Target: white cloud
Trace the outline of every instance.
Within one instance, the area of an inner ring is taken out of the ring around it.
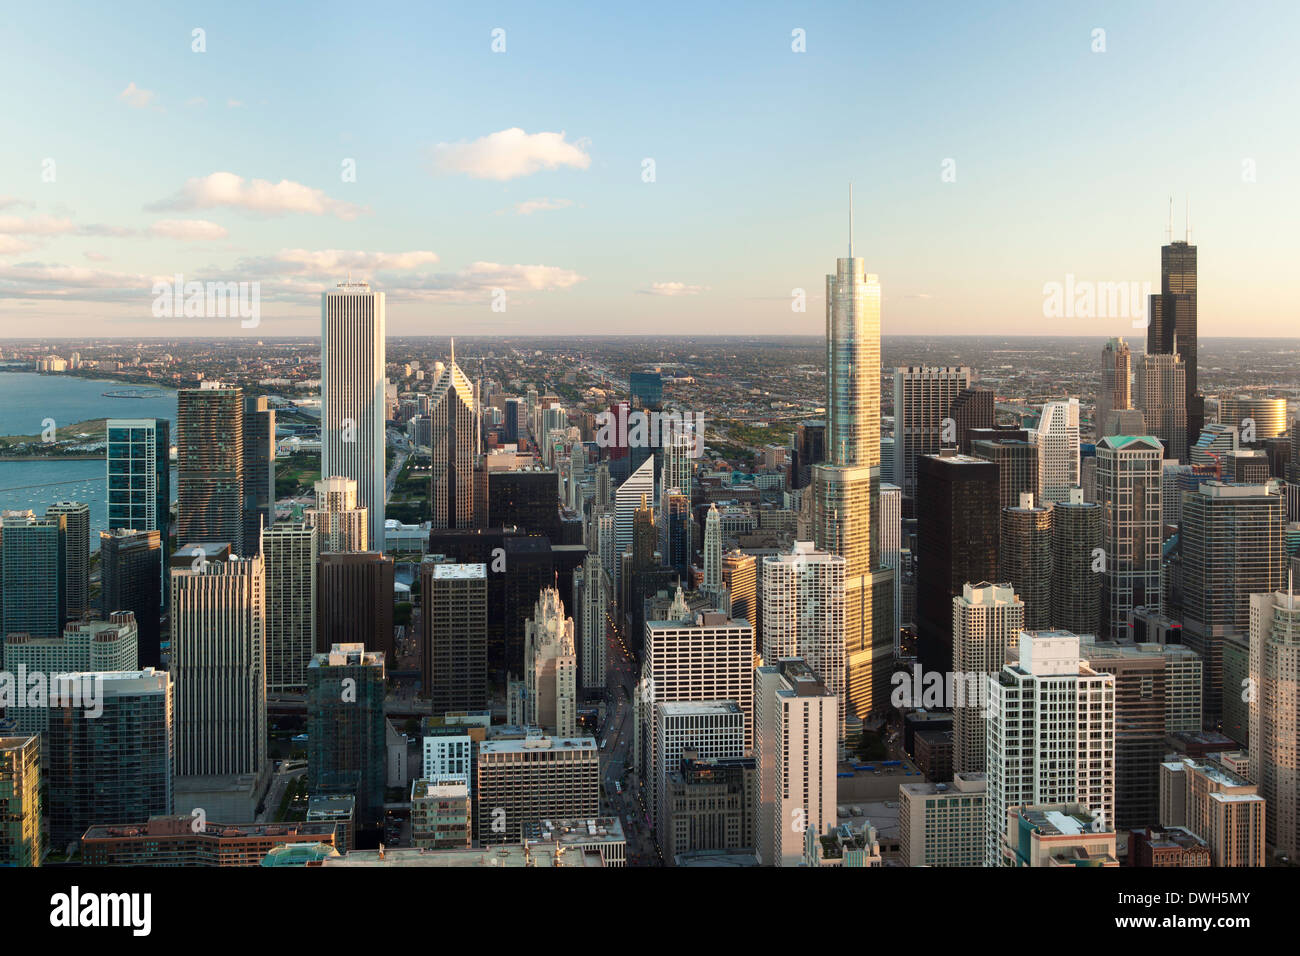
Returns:
[[[572,201],[567,199],[559,199],[541,198],[528,200],[515,205],[514,209],[517,215],[530,215],[535,212],[556,210],[572,206]]]
[[[200,96],[198,97],[194,97],[186,101],[186,106],[193,108],[203,108],[207,106],[207,102],[206,98]]]
[[[248,180],[229,172],[215,172],[205,177],[191,178],[174,197],[146,206],[149,210],[180,210],[228,206],[266,215],[297,213],[312,215],[331,215],[348,222],[367,212],[365,208],[330,198],[321,190],[287,180],[276,183],[260,179]]]
[[[132,81],[118,96],[119,99],[134,108],[141,109],[148,107],[155,98],[155,92],[140,88]]]
[[[473,178],[503,180],[529,175],[543,169],[553,170],[565,166],[581,169],[589,168],[591,160],[585,149],[586,141],[568,142],[563,131],[530,134],[517,127],[496,132],[471,142],[439,143],[434,148],[434,166],[440,173],[463,173]]]
[[[25,207],[29,208],[35,205],[33,202],[10,196],[0,196],[0,209],[14,207]]]
[[[679,282],[655,282],[647,289],[639,290],[644,294],[663,296],[697,295],[707,290],[709,287],[690,285]]]
[[[227,99],[227,104],[228,108],[240,108],[244,106],[243,102],[233,98]]]
[[[152,225],[151,230],[153,235],[185,241],[196,241],[222,239],[228,235],[227,230],[218,224],[205,220],[159,220]]]
[[[0,234],[0,255],[9,255],[27,252],[34,248],[32,244],[25,241],[9,235]]]
[[[109,257],[105,254],[93,251],[85,251],[83,253],[84,257],[92,261],[100,262],[109,260]]]
[[[28,218],[13,216],[0,216],[0,234],[19,235],[53,235],[70,233],[76,231],[76,226],[70,219],[41,215]]]
[[[0,265],[0,298],[112,302],[147,296],[155,278],[146,275],[105,271],[85,267],[36,262],[25,262],[8,266]]]

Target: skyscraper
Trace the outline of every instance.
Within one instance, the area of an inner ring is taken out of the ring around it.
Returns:
[[[356,796],[356,822],[369,827],[382,818],[387,762],[386,731],[384,711],[385,685],[384,655],[378,651],[367,651],[363,644],[334,644],[329,652],[315,654],[306,668],[308,757],[307,787],[310,794],[351,794]]]
[[[434,529],[476,528],[480,509],[486,510],[486,503],[476,501],[474,468],[479,449],[479,412],[473,384],[456,363],[453,340],[449,361],[442,369],[432,387],[430,412],[431,426],[431,458],[430,497]]]
[[[926,502],[917,519],[917,563],[916,606],[918,654],[925,670],[947,671],[952,668],[952,599],[961,593],[965,584],[992,581],[998,576],[999,502],[999,471],[994,463],[962,455],[923,455],[918,464],[917,487],[918,500]]]
[[[228,544],[183,545],[171,563],[171,673],[175,683],[175,776],[260,774],[266,761],[267,736],[265,660],[265,570],[261,556],[242,560],[231,555]]]
[[[1159,602],[1160,582],[1163,447],[1156,438],[1148,436],[1106,436],[1097,446],[1097,475],[1098,497],[1102,509],[1103,609],[1103,636],[1115,639],[1125,634],[1130,610]]]
[[[275,515],[276,411],[269,407],[267,396],[246,396],[244,400],[243,427],[244,531],[244,539],[249,549],[260,544],[260,529],[274,524]]]
[[[1004,860],[1007,811],[1012,807],[1078,801],[1096,815],[1104,831],[1113,828],[1115,787],[1115,676],[1099,672],[1080,659],[1079,638],[1066,632],[1022,632],[1017,662],[1004,665],[996,676],[989,679],[989,718],[986,723],[987,800],[985,866],[1009,865]]]
[[[722,535],[721,531],[720,514],[715,504],[710,504],[705,521],[704,546],[704,573],[703,586],[705,590],[716,591],[721,587]]]
[[[63,501],[49,506],[46,510],[46,516],[60,519],[64,545],[65,607],[65,618],[72,621],[81,620],[90,610],[90,506],[83,502]]]
[[[1134,404],[1142,411],[1147,431],[1163,443],[1166,459],[1184,461],[1188,459],[1188,418],[1184,383],[1186,367],[1182,358],[1175,354],[1155,354],[1147,353],[1139,358],[1134,377]]]
[[[306,686],[306,669],[315,649],[317,601],[317,530],[306,522],[288,521],[262,528],[260,551],[265,564],[266,584],[266,630],[265,645],[267,690],[271,692],[302,691]]]
[[[432,701],[435,715],[452,710],[481,710],[488,704],[488,606],[487,565],[479,563],[456,564],[437,561],[427,555],[420,567],[422,600],[421,617],[421,664],[424,695]]]
[[[1211,718],[1221,717],[1223,695],[1240,693],[1240,688],[1225,687],[1223,679],[1223,643],[1226,636],[1247,634],[1251,616],[1251,595],[1277,593],[1285,584],[1287,567],[1284,504],[1280,495],[1270,493],[1265,486],[1206,481],[1194,491],[1184,493],[1180,534],[1182,554],[1183,640],[1201,655],[1204,663],[1204,711]]]
[[[368,510],[357,503],[357,484],[355,480],[339,476],[329,476],[315,483],[316,507],[305,511],[304,516],[318,531],[318,554],[342,552],[363,552],[368,550],[369,531]]]
[[[1102,351],[1101,381],[1097,397],[1094,418],[1094,435],[1098,438],[1102,437],[1106,423],[1112,411],[1133,408],[1130,383],[1131,369],[1131,350],[1122,336],[1108,339]]]
[[[356,480],[358,504],[368,509],[370,548],[382,552],[384,544],[386,462],[385,419],[385,293],[370,291],[369,284],[346,282],[322,294],[321,415],[322,477],[342,476]]]
[[[1249,698],[1249,731],[1250,779],[1256,783],[1267,803],[1267,842],[1293,859],[1300,850],[1300,773],[1297,768],[1296,743],[1300,736],[1300,719],[1296,707],[1296,688],[1300,680],[1300,606],[1291,581],[1286,590],[1250,595],[1249,660],[1252,694]]]
[[[571,737],[576,729],[577,687],[577,666],[573,619],[565,616],[558,589],[549,588],[542,591],[532,615],[526,624],[524,674],[527,704],[526,724],[561,737]]]
[[[602,695],[607,685],[607,639],[609,592],[611,585],[598,554],[590,551],[584,559],[580,576],[576,580],[576,586],[579,590],[578,604],[581,630],[579,652],[581,688],[585,694]]]
[[[163,547],[167,548],[167,540],[170,529],[171,485],[170,464],[171,424],[167,419],[109,419],[106,425],[108,486],[107,490],[108,526],[110,531],[122,528],[159,531]]]
[[[0,867],[35,867],[40,865],[43,857],[41,787],[40,735],[0,736]]]
[[[978,439],[971,442],[971,456],[997,463],[1000,482],[999,506],[1004,508],[1017,506],[1023,493],[1027,492],[1037,496],[1039,485],[1039,447],[1024,439],[1011,437],[1000,437],[996,439]]]
[[[60,516],[36,517],[32,511],[6,511],[0,519],[0,635],[16,632],[25,632],[35,637],[58,637],[66,617],[65,561],[66,557],[65,533],[66,521]]]
[[[241,389],[206,381],[198,388],[180,390],[178,394],[178,486],[177,543],[217,541],[229,542],[234,553],[242,556],[246,550],[243,538],[244,520],[244,475],[243,402]]]
[[[393,660],[394,562],[377,551],[329,553],[319,556],[317,589],[318,603],[316,649],[319,654],[336,644],[363,642],[367,650],[383,650],[387,661]]]
[[[1197,248],[1187,240],[1173,241],[1171,224],[1171,241],[1161,249],[1161,292],[1150,297],[1147,333],[1147,354],[1181,355],[1186,372],[1182,405],[1186,414],[1187,432],[1198,435],[1204,422],[1204,399],[1198,392]]]
[[[643,500],[652,499],[654,491],[654,476],[652,459],[646,459],[617,489],[614,494],[614,541],[613,566],[610,570],[614,583],[616,594],[623,594],[621,556],[630,550],[632,543],[634,517]],[[620,608],[624,613],[627,609]]]
[[[763,557],[763,616],[761,651],[764,662],[774,662],[783,658],[802,658],[839,702],[837,738],[843,747],[848,684],[847,657],[845,646],[844,573],[847,561],[841,556],[816,550],[811,542],[796,542],[790,553]]]
[[[1053,504],[1035,506],[1033,494],[1021,494],[1020,506],[1002,508],[999,554],[999,579],[1010,583],[1024,605],[1024,628],[1031,630],[1046,630],[1052,626],[1053,557],[1052,542]]]
[[[69,679],[94,680],[98,686],[99,714],[69,703],[49,707],[47,775],[49,782],[48,818],[51,843],[59,848],[78,840],[89,827],[99,821],[146,822],[149,817],[173,812],[172,776],[173,742],[172,684],[168,673],[148,669],[70,674]]]
[[[1007,662],[1008,653],[1019,646],[1020,634],[1024,627],[1025,606],[1010,586],[982,583],[964,585],[962,593],[952,599],[954,692],[959,686],[963,699],[950,701],[953,708],[953,770],[958,773],[982,773],[985,769],[985,729],[987,676],[997,674]]]
[[[894,405],[896,453],[893,483],[903,488],[905,497],[915,497],[917,493],[917,461],[922,456],[938,453],[943,445],[945,421],[951,419],[951,409],[959,394],[969,387],[971,371],[968,367],[934,367],[913,366],[894,368]],[[959,444],[955,420],[951,420],[949,448]]]
[[[1078,400],[1073,398],[1063,402],[1049,402],[1044,407],[1038,428],[1033,431],[1032,436],[1038,451],[1038,483],[1037,500],[1044,505],[1068,500],[1068,489],[1080,485],[1080,409]]]
[[[1052,563],[1051,618],[1053,627],[1080,635],[1101,635],[1102,585],[1105,567],[1102,530],[1103,511],[1101,504],[1084,502],[1081,487],[1070,490],[1070,500],[1054,506],[1052,518]]]
[[[100,562],[102,585],[101,606],[105,616],[121,610],[133,612],[138,628],[138,659],[134,666],[143,668],[160,668],[162,641],[160,611],[161,572],[164,567],[161,532],[116,529],[100,533]]]
[[[817,674],[799,658],[784,658],[754,669],[753,684],[754,712],[754,753],[759,781],[758,822],[756,828],[757,854],[761,863],[770,866],[801,866],[807,829],[819,835],[836,822],[836,757],[839,722],[836,694],[826,688]]]

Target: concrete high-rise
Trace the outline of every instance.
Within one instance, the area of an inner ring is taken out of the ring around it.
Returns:
[[[711,504],[706,515],[705,522],[703,557],[703,588],[708,591],[716,592],[721,586],[722,538],[720,514],[715,504]]]
[[[1080,657],[1079,638],[1066,632],[1022,632],[1018,662],[1006,665],[990,680],[989,718],[986,723],[986,866],[1009,865],[1005,843],[1007,813],[1012,807],[1078,801],[1093,811],[1103,832],[1113,828],[1115,789],[1115,676],[1098,672]]]
[[[227,541],[236,555],[245,555],[244,526],[244,478],[243,397],[241,388],[224,386],[219,382],[204,381],[199,388],[183,389],[178,392],[178,421],[177,452],[178,472],[177,543]],[[255,551],[259,542],[250,542]]]
[[[1054,507],[1051,503],[1035,505],[1033,494],[1021,494],[1020,506],[1003,508],[1001,512],[999,559],[999,580],[1009,582],[1024,604],[1024,628],[1031,630],[1044,630],[1052,627],[1053,560],[1052,531]]]
[[[524,657],[524,677],[526,692],[526,724],[561,737],[572,737],[576,729],[577,693],[577,664],[573,620],[565,615],[558,590],[549,588],[542,591],[525,628]]]
[[[318,554],[342,552],[363,552],[369,550],[369,526],[368,509],[357,504],[357,484],[355,480],[339,476],[331,476],[315,482],[316,508],[304,511],[305,519],[318,530]]]
[[[947,702],[953,707],[953,770],[958,773],[982,773],[985,769],[985,729],[987,677],[998,673],[1007,662],[1009,652],[1018,648],[1020,635],[1024,627],[1025,605],[1010,586],[985,583],[965,585],[961,594],[953,598],[952,608],[954,692],[959,689],[964,699]]]
[[[317,628],[317,530],[306,522],[286,521],[261,529],[261,554],[265,564],[266,586],[266,629],[265,633],[266,683],[268,692],[302,691],[306,686],[306,669],[314,653]]]
[[[839,721],[836,697],[801,658],[783,658],[754,669],[753,684],[754,712],[754,753],[759,781],[759,803],[756,830],[757,855],[763,866],[800,866],[803,860],[806,830],[820,835],[836,822],[836,758]]]
[[[1103,512],[1101,504],[1084,502],[1082,488],[1073,488],[1069,500],[1054,506],[1052,517],[1052,559],[1051,622],[1053,627],[1081,635],[1098,635],[1102,633],[1102,584],[1106,566],[1102,545]]]
[[[1250,595],[1249,662],[1252,695],[1249,699],[1249,733],[1250,779],[1256,782],[1268,805],[1267,824],[1268,843],[1293,859],[1300,853],[1300,765],[1297,758],[1297,742],[1300,738],[1300,718],[1296,706],[1296,689],[1300,682],[1300,603],[1290,581],[1287,590]]]
[[[846,562],[842,556],[816,550],[811,542],[796,542],[790,553],[763,557],[763,619],[761,652],[764,662],[774,662],[783,658],[803,658],[839,703],[838,738],[842,752],[845,736],[848,682],[847,656],[845,646],[844,577]]]
[[[32,511],[5,511],[0,519],[0,636],[14,632],[24,632],[36,637],[57,637],[66,619],[65,600],[66,520],[60,516],[36,517]]]
[[[448,362],[441,370],[432,388],[430,412],[431,426],[431,459],[430,496],[432,520],[434,529],[457,529],[478,527],[480,510],[486,513],[486,502],[477,501],[474,470],[480,447],[479,409],[473,384],[456,362],[453,341]]]
[[[261,556],[242,560],[231,555],[228,544],[183,545],[171,563],[171,674],[175,682],[175,772],[176,776],[260,774],[266,761],[267,739],[265,655],[265,569]]]
[[[905,497],[914,498],[917,494],[917,475],[918,461],[922,456],[937,454],[945,444],[944,437],[945,420],[951,421],[948,448],[959,445],[955,420],[951,419],[952,406],[958,395],[970,385],[971,370],[966,367],[931,367],[913,366],[895,368],[893,377],[896,457],[893,483],[903,488]]]
[[[1038,453],[1038,481],[1037,500],[1044,505],[1068,500],[1069,489],[1080,485],[1080,408],[1077,398],[1061,402],[1050,402],[1045,404],[1039,425],[1031,434]]]
[[[475,835],[483,846],[522,842],[524,832],[545,820],[592,819],[600,816],[601,760],[596,741],[589,737],[561,738],[530,733],[523,739],[488,740],[479,745],[475,767],[474,798],[476,818]]]
[[[584,559],[581,574],[575,577],[575,587],[579,592],[576,602],[579,609],[580,637],[579,645],[580,687],[585,694],[600,695],[604,693],[608,681],[607,660],[608,612],[611,584],[597,553],[588,553]]]
[[[370,548],[382,552],[384,544],[386,467],[385,390],[386,341],[385,293],[370,291],[369,284],[346,282],[322,294],[321,379],[321,477],[342,476],[356,480],[358,504],[368,509]]]
[[[1157,438],[1146,436],[1106,436],[1097,446],[1097,491],[1102,513],[1103,607],[1102,636],[1116,638],[1125,633],[1131,609],[1159,602],[1160,588],[1163,447]]]

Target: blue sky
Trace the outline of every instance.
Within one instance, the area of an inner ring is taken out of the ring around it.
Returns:
[[[0,25],[0,81],[6,145],[0,152],[0,335],[286,335],[318,332],[319,292],[351,271],[387,291],[390,334],[715,332],[820,333],[824,275],[846,248],[847,183],[856,183],[857,252],[882,282],[885,333],[1133,334],[1129,318],[1043,318],[1045,283],[1156,281],[1171,193],[1180,236],[1186,195],[1199,252],[1203,335],[1294,335],[1300,327],[1293,282],[1300,211],[1297,4],[1109,3],[477,4],[468,9],[420,4],[12,4]],[[263,319],[255,331],[225,319],[154,318],[151,283],[180,272],[187,279],[260,281]],[[807,289],[808,312],[791,312],[793,289]],[[792,30],[806,31],[806,53],[792,52]],[[206,53],[192,52],[193,29],[205,30]],[[495,28],[505,29],[505,53],[491,51]],[[505,312],[490,308],[496,288],[506,290]],[[645,158],[655,160],[655,182],[642,181]],[[1095,28],[1105,30],[1105,52],[1093,52]],[[955,181],[941,180],[944,160],[955,161]],[[355,160],[355,182],[342,179],[346,159]]]

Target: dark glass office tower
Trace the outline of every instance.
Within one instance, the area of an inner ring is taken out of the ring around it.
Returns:
[[[631,409],[649,412],[662,410],[663,387],[660,372],[630,372],[629,377],[629,385]],[[662,467],[662,450],[656,441],[652,447],[632,447],[630,471],[634,472],[648,458],[653,454],[656,459],[654,470],[656,476],[660,474]]]
[[[169,534],[171,494],[169,457],[171,438],[170,422],[164,419],[109,419],[107,423],[108,501],[108,530],[123,528],[160,531],[164,548]]]
[[[558,473],[552,469],[523,469],[508,471],[491,471],[487,473],[487,527],[505,527],[514,526],[528,533],[546,535],[557,540],[560,536],[558,498]]]
[[[275,483],[276,411],[269,407],[266,396],[247,396],[244,402],[243,438],[244,538],[246,550],[255,555],[260,545],[260,530],[274,523]]]
[[[163,563],[161,532],[153,530],[117,529],[100,533],[100,555],[102,580],[101,609],[105,618],[116,611],[130,611],[134,614],[138,629],[138,666],[159,668],[161,664],[160,586]]]
[[[809,486],[811,482],[812,466],[826,461],[826,422],[822,420],[806,420],[797,424],[791,467],[791,485],[793,489],[801,489]]]
[[[953,598],[962,592],[963,586],[997,580],[1000,513],[999,467],[993,462],[956,454],[950,455],[924,455],[917,458],[917,494],[918,508],[916,609],[919,657],[925,670],[947,671],[952,669],[952,638]]]
[[[962,454],[971,454],[972,430],[979,429],[992,429],[995,423],[995,412],[994,391],[985,388],[969,387],[959,392],[951,407],[950,415],[955,421],[957,444]]]
[[[1197,247],[1185,241],[1171,241],[1161,249],[1161,293],[1150,297],[1147,352],[1153,354],[1178,354],[1182,356],[1186,372],[1185,392],[1189,435],[1199,435],[1204,423],[1204,397],[1198,394],[1197,323]]]
[[[334,645],[328,652],[315,654],[306,669],[307,680],[308,790],[310,794],[351,794],[356,796],[356,822],[366,828],[382,820],[387,757],[384,709],[385,675],[384,654],[350,643]]]
[[[182,543],[212,541],[229,542],[234,554],[244,555],[244,474],[243,398],[242,389],[206,382],[198,389],[182,389],[178,394],[178,495],[177,540]]]
[[[320,554],[317,593],[317,653],[327,652],[334,644],[363,643],[367,650],[382,650],[388,663],[394,662],[393,628],[394,598],[394,562],[376,551]]]

